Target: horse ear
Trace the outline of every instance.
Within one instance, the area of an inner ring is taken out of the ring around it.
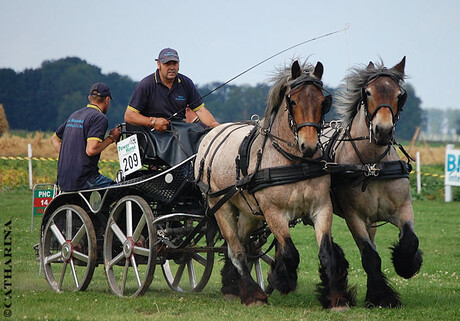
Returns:
[[[322,63],[318,61],[316,66],[315,67],[313,74],[315,76],[319,79],[321,79],[324,71],[324,68]]]
[[[366,69],[369,70],[375,69],[375,67],[372,61],[370,61]]]
[[[406,56],[404,56],[400,62],[392,68],[394,69],[402,74],[404,74],[405,64],[406,60]]]
[[[298,61],[297,60],[293,62],[291,69],[291,73],[292,79],[296,79],[296,78],[300,77],[301,73],[301,69]]]

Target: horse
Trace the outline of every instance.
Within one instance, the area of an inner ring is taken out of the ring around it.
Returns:
[[[395,128],[408,94],[403,87],[406,56],[399,63],[389,69],[384,66],[383,62],[352,68],[341,83],[335,94],[335,108],[339,115],[339,121],[332,135],[325,130],[323,136],[328,135],[329,143],[326,154],[336,163],[338,170],[332,174],[332,198],[334,213],[345,219],[347,225],[360,251],[363,267],[367,275],[367,292],[365,301],[367,307],[398,307],[402,305],[399,295],[389,284],[387,279],[381,268],[381,259],[376,249],[375,236],[378,222],[388,222],[399,228],[399,240],[392,248],[392,261],[397,274],[404,278],[409,279],[419,271],[422,264],[422,252],[418,249],[419,242],[414,229],[414,214],[411,201],[410,187],[408,178],[411,170],[410,157],[395,140],[394,135]],[[408,158],[407,162],[400,159],[394,145],[398,145]]]
[[[320,155],[319,136],[324,117],[331,105],[331,95],[325,95],[321,80],[324,68],[320,61],[314,67],[308,62],[301,64],[296,60],[289,66],[279,69],[272,79],[274,83],[269,92],[264,117],[256,122],[240,122],[221,124],[206,134],[199,146],[194,168],[195,178],[208,202],[208,215],[214,215],[221,233],[227,244],[224,266],[221,271],[222,281],[221,291],[225,298],[239,298],[244,305],[262,305],[268,302],[267,295],[251,276],[246,246],[252,233],[264,219],[277,241],[275,255],[268,277],[269,288],[285,294],[295,291],[297,284],[297,270],[299,263],[299,254],[290,236],[289,223],[296,219],[303,217],[314,226],[319,252],[321,282],[318,286],[318,296],[324,308],[346,309],[355,302],[353,291],[348,289],[348,263],[340,246],[333,242],[331,235],[332,207],[330,196],[330,175],[323,170],[324,164],[314,159]]]

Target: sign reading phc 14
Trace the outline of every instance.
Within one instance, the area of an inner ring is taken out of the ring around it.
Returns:
[[[460,186],[460,150],[456,150],[452,149],[450,150],[446,150],[445,171],[445,185]]]
[[[43,215],[45,209],[49,204],[53,198],[54,196],[54,190],[51,190],[47,189],[45,190],[35,190],[34,193],[34,200],[33,198],[34,204],[33,202],[34,208],[34,216],[39,215]]]

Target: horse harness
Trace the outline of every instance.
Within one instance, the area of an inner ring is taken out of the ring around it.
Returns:
[[[410,155],[405,150],[402,145],[393,140],[387,147],[383,153],[377,157],[377,159],[374,163],[365,162],[361,154],[356,146],[355,141],[368,139],[368,137],[360,137],[352,138],[350,132],[350,127],[342,128],[338,127],[328,142],[324,154],[327,166],[326,170],[331,174],[332,186],[351,184],[352,188],[362,184],[361,190],[364,192],[371,181],[376,180],[381,180],[403,178],[409,178],[409,174],[412,170],[412,166],[410,160],[414,161]],[[335,152],[339,144],[345,141],[349,141],[360,161],[360,164],[337,164],[335,161]],[[381,161],[390,151],[393,145],[396,145],[407,158],[407,162],[402,160],[388,161]]]
[[[264,216],[254,193],[268,187],[293,183],[330,174],[325,170],[326,166],[324,159],[310,159],[291,154],[285,150],[276,141],[282,141],[289,146],[295,146],[290,142],[286,141],[272,134],[271,129],[275,115],[274,111],[270,117],[268,128],[261,128],[257,122],[247,123],[238,123],[243,125],[237,126],[238,122],[226,126],[219,131],[210,143],[200,162],[200,166],[196,182],[202,189],[208,197],[213,198],[223,196],[212,208],[208,208],[206,213],[208,217],[213,216],[215,212],[238,192],[239,192],[254,215]],[[217,137],[221,136],[226,129],[234,125],[236,125],[216,147],[211,157],[207,171],[207,180],[210,185],[211,166],[217,151],[230,134],[243,127],[250,125],[254,126],[251,131],[247,134],[240,145],[235,159],[236,167],[236,179],[235,184],[218,191],[212,192],[210,186],[205,184],[201,179],[204,171],[204,161]],[[332,100],[330,95],[326,96],[322,106],[322,117],[320,123],[306,122],[297,125],[292,114],[293,105],[290,96],[291,92],[306,83],[311,83],[323,91],[322,82],[310,76],[292,82],[290,91],[285,96],[289,122],[296,144],[298,140],[298,131],[302,128],[308,126],[315,127],[320,135],[325,114],[330,110]],[[295,164],[261,169],[260,168],[263,153],[268,140],[270,140],[275,149],[284,157]],[[257,153],[256,167],[253,173],[248,173],[251,149],[254,142],[259,135],[264,135],[262,146]],[[251,207],[244,193],[245,189],[251,194],[257,205],[257,211]]]

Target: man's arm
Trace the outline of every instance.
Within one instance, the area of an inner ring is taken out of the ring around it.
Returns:
[[[150,117],[147,117],[133,110],[128,107],[125,112],[124,118],[125,122],[129,123],[133,125],[140,126],[150,127],[149,125],[151,122]]]
[[[61,139],[59,139],[59,138],[56,134],[56,133],[51,137],[51,141],[54,147],[54,148],[58,154],[60,153],[61,145]]]
[[[124,118],[125,122],[138,126],[143,126],[156,129],[154,130],[162,131],[166,130],[170,122],[167,119],[159,117],[148,117],[141,114],[133,110],[128,107],[125,112]]]
[[[88,156],[92,156],[96,155],[100,153],[112,143],[117,141],[121,133],[120,132],[119,128],[115,128],[110,131],[110,132],[107,138],[102,141],[100,141],[96,139],[89,139],[87,142],[86,149],[86,153]]]
[[[210,127],[215,127],[219,125],[220,125],[215,119],[211,113],[210,113],[204,106],[202,107],[196,111],[196,113],[202,122],[206,125]]]

